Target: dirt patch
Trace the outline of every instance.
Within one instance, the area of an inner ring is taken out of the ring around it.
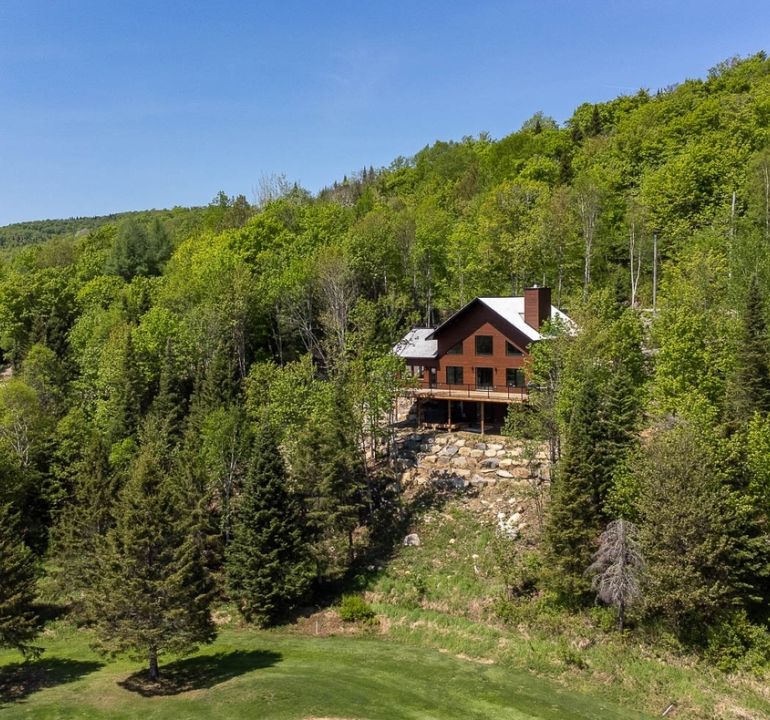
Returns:
[[[317,611],[309,610],[297,619],[291,630],[299,634],[316,636],[353,635],[360,633],[361,629],[354,623],[344,623],[335,609],[325,609]]]

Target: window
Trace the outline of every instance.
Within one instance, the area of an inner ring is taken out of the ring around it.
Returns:
[[[446,368],[446,381],[448,385],[463,385],[463,368],[458,366],[450,366]]]
[[[476,385],[478,389],[491,389],[493,386],[493,368],[476,368]]]
[[[525,383],[525,378],[523,370],[519,369],[509,368],[506,371],[506,385],[509,387],[523,387]]]
[[[523,353],[511,343],[508,341],[506,341],[506,356],[521,356]]]
[[[477,335],[475,338],[475,349],[476,355],[493,355],[493,340],[492,336],[482,335]]]
[[[463,354],[463,348],[462,341],[460,341],[454,345],[447,350],[446,354],[453,355],[459,355]]]

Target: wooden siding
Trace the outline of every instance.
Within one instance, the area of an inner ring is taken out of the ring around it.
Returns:
[[[506,369],[521,369],[525,367],[529,340],[518,330],[485,305],[478,302],[441,331],[436,338],[438,346],[438,358],[431,363],[424,363],[426,369],[421,386],[428,389],[430,381],[429,367],[435,367],[437,387],[447,391],[476,391],[476,368],[492,368],[492,385],[490,389],[501,394],[500,399],[508,399]],[[493,350],[492,355],[477,355],[475,344],[478,335],[492,336]],[[446,367],[463,367],[463,384],[447,386]],[[523,354],[511,356],[506,355],[506,342],[510,342]],[[462,354],[445,354],[458,343],[462,344]],[[521,399],[521,393],[516,393],[516,399]]]

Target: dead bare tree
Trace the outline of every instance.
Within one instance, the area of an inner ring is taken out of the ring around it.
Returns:
[[[587,300],[591,276],[591,265],[593,246],[601,205],[601,197],[599,189],[591,180],[576,184],[574,196],[575,206],[579,217],[584,244],[584,275],[583,300]]]
[[[624,627],[626,609],[640,598],[641,592],[639,580],[644,564],[638,540],[638,530],[632,522],[622,519],[618,519],[610,522],[600,537],[598,550],[594,556],[593,562],[585,572],[593,577],[592,588],[597,594],[597,599],[616,608],[618,612],[618,629],[622,631]]]

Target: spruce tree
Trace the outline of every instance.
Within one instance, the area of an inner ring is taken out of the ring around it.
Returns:
[[[663,617],[682,635],[694,633],[702,638],[703,624],[715,620],[720,613],[735,605],[740,596],[748,597],[746,564],[754,561],[751,540],[735,494],[729,489],[714,453],[715,443],[708,428],[683,423],[668,430],[660,430],[647,446],[637,471],[641,485],[639,505],[641,546],[647,565],[645,576],[645,600],[648,611]]]
[[[158,680],[158,657],[163,652],[186,653],[194,650],[198,644],[209,642],[216,636],[210,613],[213,586],[202,553],[194,517],[187,511],[187,504],[168,473],[168,465],[163,464],[169,450],[155,426],[145,429],[143,444],[116,507],[116,525],[108,534],[100,559],[99,575],[89,595],[90,609],[101,648],[111,654],[126,652],[148,659],[150,680]]]
[[[307,535],[298,503],[288,490],[286,470],[278,446],[277,434],[271,423],[262,423],[254,438],[251,458],[241,494],[238,500],[231,540],[226,552],[226,570],[228,591],[247,621],[265,625],[292,608],[306,594],[313,576],[313,569],[307,542]]]
[[[601,491],[604,481],[599,473],[600,449],[603,440],[599,421],[600,407],[599,386],[589,378],[584,380],[575,399],[565,440],[565,447],[553,481],[546,535],[546,550],[548,563],[547,584],[569,603],[579,602],[587,598],[591,584],[585,574],[596,548],[596,540],[603,522],[601,498]]]
[[[315,539],[314,548],[319,575],[335,576],[345,570],[354,560],[353,534],[367,501],[367,488],[363,464],[356,443],[356,433],[349,404],[339,389],[330,407],[318,410],[298,438],[293,466],[305,499],[308,522]]]
[[[36,586],[36,569],[33,555],[20,536],[17,520],[9,503],[0,504],[0,647],[11,647],[19,650],[26,655],[35,655],[39,650],[30,644],[38,631],[35,614],[32,608]]]
[[[735,421],[742,422],[748,421],[756,411],[762,414],[770,413],[770,356],[763,298],[755,274],[750,282],[741,319],[737,351],[735,355],[736,366],[734,374],[734,381],[730,393]]]
[[[80,615],[82,620],[88,620],[83,600],[85,592],[96,581],[99,571],[98,550],[104,542],[108,531],[114,524],[114,506],[120,485],[120,477],[110,469],[107,449],[101,436],[94,432],[74,479],[73,498],[59,513],[52,531],[52,557],[54,561],[54,576],[60,589],[71,601],[76,615]]]

